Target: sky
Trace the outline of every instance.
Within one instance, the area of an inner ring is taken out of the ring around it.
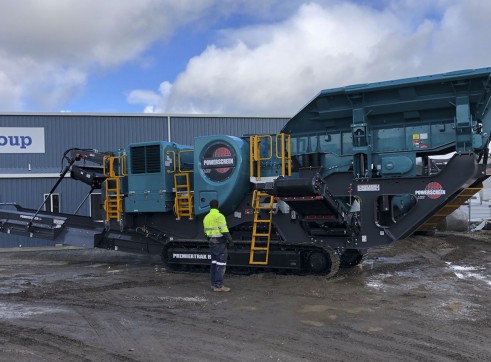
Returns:
[[[155,113],[178,114],[208,114],[292,116],[322,90],[343,86],[491,66],[491,0],[222,0],[0,0],[0,112]]]

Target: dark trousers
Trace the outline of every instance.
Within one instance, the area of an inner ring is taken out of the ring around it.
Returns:
[[[226,264],[228,256],[227,250],[227,246],[225,242],[210,242],[211,264],[210,274],[211,282],[211,286],[219,288],[223,286],[224,275],[226,268]]]

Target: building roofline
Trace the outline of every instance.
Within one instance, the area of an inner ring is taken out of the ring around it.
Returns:
[[[162,118],[215,118],[257,118],[280,119],[288,119],[292,118],[292,115],[242,115],[220,114],[196,114],[152,113],[95,113],[73,112],[0,112],[0,116],[39,116],[62,117],[73,117],[77,116],[92,117],[147,117],[151,118],[155,117]]]

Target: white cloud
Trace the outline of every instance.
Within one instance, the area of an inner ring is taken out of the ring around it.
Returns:
[[[144,111],[144,113],[161,113],[165,105],[166,100],[170,93],[173,85],[165,80],[159,87],[159,93],[147,90],[134,90],[129,93],[127,97],[127,101],[131,104],[146,104]]]
[[[241,29],[225,29],[221,44],[207,46],[206,50],[189,61],[186,68],[174,81],[171,88],[164,92],[153,92],[152,109],[159,112],[187,113],[292,114],[322,89],[353,84],[450,71],[460,69],[488,66],[491,55],[491,45],[482,37],[491,34],[491,26],[486,15],[491,13],[491,2],[476,1],[442,0],[427,3],[414,0],[394,1],[385,1],[385,8],[376,8],[363,6],[356,2],[334,1],[311,2],[300,6],[288,19],[270,25],[252,26]]]
[[[134,1],[130,0],[86,0],[82,1],[70,0],[59,1],[55,0],[26,0],[21,2],[3,1],[0,16],[0,44],[2,49],[15,56],[25,56],[63,62],[74,62],[78,64],[96,64],[108,66],[132,59],[155,40],[168,38],[178,26],[195,19],[203,9],[208,7],[210,1],[197,1],[194,9],[188,1],[177,2],[173,1],[145,0]]]
[[[0,0],[0,111],[56,110],[74,96],[81,93],[93,73],[110,72],[130,61],[145,65],[153,61],[146,52],[154,44],[166,41],[181,29],[199,32],[229,16],[232,23],[256,24],[218,31],[219,39],[189,61],[184,71],[172,79],[161,79],[159,90],[135,90],[127,93],[128,102],[141,105],[148,112],[198,113],[291,114],[296,111],[321,89],[344,85],[489,65],[491,45],[484,37],[491,33],[491,24],[486,17],[491,11],[491,2],[476,0],[438,0],[427,2],[416,0],[316,0],[309,2],[301,0],[77,0],[26,0],[20,1]]]
[[[52,109],[83,89],[90,72],[98,69],[115,67],[127,61],[137,59],[154,41],[165,41],[181,26],[201,18],[213,4],[212,0],[181,1],[167,0],[82,0],[26,0],[20,1],[0,0],[0,96],[0,110],[22,110],[26,103],[35,104],[35,108]]]

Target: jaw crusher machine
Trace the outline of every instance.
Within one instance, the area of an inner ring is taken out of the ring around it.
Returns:
[[[67,173],[90,186],[90,191],[102,189],[105,223],[97,223],[84,216],[47,213],[18,207],[15,211],[0,211],[0,231],[49,239],[65,243],[155,254],[160,254],[167,267],[178,270],[210,265],[208,247],[201,223],[213,198],[218,200],[236,245],[229,253],[228,265],[245,270],[272,269],[332,276],[341,268],[359,264],[368,249],[389,244],[417,232],[431,233],[442,220],[480,189],[490,173],[488,162],[491,115],[489,107],[491,84],[491,67],[399,80],[349,86],[322,91],[288,122],[278,134],[237,137],[224,135],[196,137],[193,147],[162,141],[129,144],[123,151],[102,153],[91,150],[70,149],[65,153]],[[450,157],[444,166],[436,166],[433,158]],[[86,166],[90,161],[97,166]]]

